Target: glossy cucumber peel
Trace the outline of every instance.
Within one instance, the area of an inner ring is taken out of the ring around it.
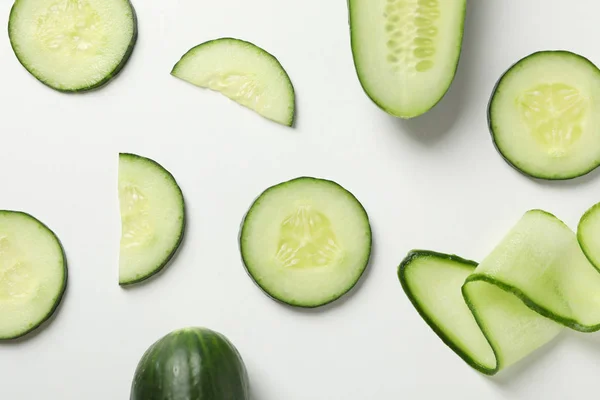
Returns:
[[[83,92],[101,87],[113,79],[124,67],[132,54],[138,35],[136,12],[129,0],[16,0],[11,10],[8,29],[11,45],[16,56],[25,69],[38,80],[44,84],[60,92]]]
[[[147,349],[138,363],[131,386],[130,400],[250,400],[250,385],[247,370],[241,355],[232,342],[221,333],[202,327],[190,327],[171,332],[158,340]]]
[[[575,235],[564,223],[551,214],[540,210],[528,211],[480,264],[451,255],[419,250],[412,251],[401,263],[398,272],[400,282],[406,294],[419,313],[440,338],[467,363],[484,374],[493,375],[517,362],[550,341],[566,327],[582,332],[592,332],[600,329],[600,275],[581,251]]]
[[[171,75],[198,87],[211,89],[225,96],[239,104],[252,110],[265,118],[286,126],[293,126],[295,114],[295,91],[289,76],[277,58],[265,50],[250,42],[234,38],[220,38],[202,43],[194,47],[184,54],[171,71]]]
[[[587,58],[570,51],[541,51],[528,55],[511,66],[500,78],[494,88],[488,107],[488,123],[494,145],[504,160],[518,171],[530,177],[551,180],[561,180],[572,179],[589,173],[600,165],[600,70]]]
[[[19,338],[35,330],[52,317],[60,304],[65,292],[68,278],[67,263],[64,250],[57,236],[44,224],[30,214],[16,211],[0,210],[0,341]]]
[[[391,115],[402,118],[414,118],[427,112],[441,100],[451,86],[456,73],[461,52],[467,0],[348,0],[352,53],[356,71],[363,90],[376,105]]]

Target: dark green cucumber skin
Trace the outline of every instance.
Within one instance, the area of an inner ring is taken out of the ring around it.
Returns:
[[[247,371],[241,355],[235,347],[224,335],[206,328],[192,327],[171,332],[150,346],[139,362],[135,372],[131,388],[130,400],[250,400],[250,385]]]
[[[354,0],[347,0],[348,14],[348,22],[350,29],[350,39],[353,58],[353,62],[358,79],[362,89],[369,99],[379,108],[391,116],[398,117],[391,109],[381,102],[376,99],[370,92],[363,81],[361,72],[357,62],[356,53],[355,49],[356,45],[355,32],[352,28],[352,22],[353,8],[352,4]],[[452,72],[453,78],[438,99],[427,109],[423,111],[417,116],[405,118],[404,116],[399,118],[408,119],[416,118],[428,112],[438,105],[448,92],[454,81],[458,68],[462,54],[462,45],[464,34],[467,11],[467,1],[465,1],[464,5],[462,22],[460,28],[460,43],[461,43],[458,56]]]
[[[365,209],[357,198],[350,192],[336,182],[326,179],[310,177],[298,177],[272,186],[263,191],[254,201],[242,220],[238,238],[239,248],[245,271],[256,285],[260,288],[263,293],[273,300],[281,304],[297,308],[310,309],[322,307],[332,303],[343,297],[355,287],[361,279],[369,265],[371,257],[373,243],[372,234],[369,217]],[[362,271],[357,278],[347,289],[324,302],[313,304],[307,304],[290,301],[279,297],[270,292],[268,288],[261,284],[257,278],[253,274],[245,256],[244,243],[243,239],[246,222],[252,213],[253,206],[266,194],[270,191],[299,180],[311,180],[325,182],[337,186],[343,190],[360,206],[369,227],[369,240],[367,254]]]
[[[0,341],[7,341],[21,338],[33,332],[39,328],[55,314],[63,299],[66,291],[68,280],[68,268],[65,250],[56,234],[46,225],[36,218],[29,214],[21,211],[4,210],[0,210],[0,214],[18,214],[24,217],[31,219],[43,229],[47,231],[50,235],[54,237],[61,251],[63,262],[63,277],[62,284],[56,297],[53,306],[44,317],[32,325],[27,329],[15,335],[7,337],[0,337]]]
[[[410,302],[427,325],[433,330],[446,346],[452,350],[470,366],[481,373],[488,375],[493,375],[499,370],[498,366],[493,371],[475,361],[452,341],[440,327],[439,328],[433,320],[431,320],[414,295],[406,278],[405,272],[415,260],[424,257],[431,257],[448,260],[462,264],[466,267],[474,270],[478,266],[477,262],[470,260],[451,254],[447,254],[426,250],[415,249],[410,251],[400,264],[398,268],[398,277],[401,285]],[[497,359],[496,351],[493,346],[490,345]],[[479,321],[476,317],[476,321],[479,326]]]
[[[550,54],[548,53],[563,55],[571,57],[574,56],[594,67],[600,75],[600,69],[592,62],[588,58],[572,52],[564,50],[542,50],[530,54],[526,56],[514,63],[507,69],[503,73],[494,86],[488,102],[487,113],[487,122],[493,145],[496,150],[502,158],[508,165],[521,174],[530,178],[543,180],[556,181],[570,180],[584,176],[588,174],[600,166],[600,158],[597,163],[586,170],[571,175],[559,176],[546,175],[525,170],[521,168],[508,157],[502,150],[498,144],[494,127],[492,108],[496,93],[501,87],[503,82],[514,68],[518,68],[521,63],[526,62],[541,55]]]
[[[32,72],[20,57],[13,43],[10,26],[13,19],[13,15],[20,0],[15,0],[10,13],[8,30],[11,47],[19,63],[34,77],[43,84],[52,89],[62,93],[72,94],[88,92],[96,89],[100,89],[117,77],[129,60],[137,43],[138,33],[138,21],[137,14],[130,0],[124,0],[130,5],[133,21],[133,32],[132,37],[127,49],[122,58],[120,63],[109,73],[101,80],[89,86],[75,89],[64,89],[53,86],[48,82],[43,79]]]
[[[141,275],[133,280],[118,283],[122,287],[131,286],[145,281],[155,276],[165,269],[165,268],[174,257],[181,245],[183,241],[187,224],[187,215],[185,201],[182,190],[174,177],[170,172],[157,162],[151,159],[131,153],[119,153],[120,157],[125,157],[140,160],[144,162],[152,163],[160,169],[167,175],[168,179],[172,181],[175,188],[177,189],[180,196],[183,210],[182,225],[178,238],[170,253],[161,261],[157,267],[151,270],[151,272],[145,275]]]
[[[291,127],[295,124],[295,90],[291,79],[278,58],[264,49],[248,41],[231,37],[223,37],[221,38],[213,39],[202,43],[193,47],[186,52],[174,66],[171,71],[172,76],[181,62],[191,53],[196,49],[203,46],[218,44],[219,42],[228,41],[238,42],[255,49],[259,52],[262,53],[273,60],[281,69],[285,77],[288,84],[288,87],[292,97],[292,112],[289,121],[287,121],[286,126]]]

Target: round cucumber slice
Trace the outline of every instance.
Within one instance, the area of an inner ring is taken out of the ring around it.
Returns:
[[[292,306],[309,308],[322,306],[341,297],[354,287],[367,267],[371,252],[372,235],[368,216],[362,205],[352,194],[335,182],[311,177],[301,177],[270,187],[257,198],[244,218],[240,238],[240,245],[243,262],[249,274],[258,286],[272,298]]]
[[[0,215],[0,340],[14,339],[32,332],[53,315],[61,302],[67,285],[67,264],[63,248],[57,236],[45,225],[33,216],[22,212],[1,210]]]
[[[295,110],[295,95],[293,86],[288,75],[276,58],[265,50],[249,42],[233,38],[220,38],[203,43],[193,48],[183,55],[171,71],[173,76],[199,87],[213,90],[268,119],[287,126],[293,126]]]
[[[122,230],[120,242],[119,273],[119,284],[123,286],[137,283],[145,280],[161,271],[173,257],[183,238],[185,225],[185,208],[183,194],[173,175],[155,161],[135,154],[121,153],[119,157],[119,180],[118,185]]]
[[[509,164],[522,173],[531,177],[552,180],[572,179],[589,173],[600,165],[600,70],[586,58],[568,51],[540,51],[521,59],[505,72],[494,89],[488,109],[488,120],[493,142],[500,154]]]
[[[79,92],[97,88],[112,80],[124,66],[132,53],[137,37],[137,19],[134,9],[129,0],[16,0],[12,8],[9,20],[9,34],[12,47],[16,56],[25,69],[41,82],[54,89],[63,92]]]

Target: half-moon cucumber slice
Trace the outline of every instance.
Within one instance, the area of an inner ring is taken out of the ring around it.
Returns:
[[[185,223],[185,208],[183,194],[173,175],[158,163],[148,158],[133,154],[121,153],[119,157],[119,177],[118,188],[122,229],[120,243],[119,270],[119,284],[123,286],[137,283],[145,280],[161,271],[173,257],[183,238]]]
[[[264,191],[252,205],[244,219],[240,238],[241,254],[246,268],[253,280],[271,297],[289,305],[301,307],[318,307],[338,299],[354,287],[367,267],[371,251],[371,230],[368,215],[358,200],[349,192],[338,184],[328,180],[306,177],[302,177],[278,184]]]

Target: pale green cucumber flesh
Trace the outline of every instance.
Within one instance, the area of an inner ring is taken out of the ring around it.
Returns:
[[[270,297],[289,305],[308,308],[321,306],[340,298],[354,287],[364,272],[370,259],[372,234],[368,215],[358,200],[348,191],[336,183],[324,179],[301,177],[269,187],[254,202],[244,218],[240,234],[240,248],[245,268],[256,284]]]
[[[148,158],[128,153],[121,153],[119,157],[119,179],[118,186],[121,222],[121,230],[119,264],[119,285],[129,285],[143,281],[160,272],[172,258],[179,247],[183,238],[185,226],[185,206],[182,192],[173,175],[158,163]]]
[[[233,38],[221,38],[202,43],[185,53],[173,68],[171,74],[180,79],[199,87],[213,90],[268,119],[287,126],[293,126],[295,111],[295,92],[290,78],[278,60],[265,50],[249,42]]]
[[[600,70],[585,57],[566,51],[540,51],[521,59],[507,70],[498,81],[493,91],[488,108],[488,122],[494,145],[506,162],[520,172],[531,177],[552,180],[572,179],[589,173],[600,165]]]
[[[13,211],[0,211],[0,340],[14,339],[23,336],[37,328],[54,314],[62,299],[67,285],[67,267],[65,254],[59,239],[47,226],[29,214]]]
[[[12,47],[16,56],[25,69],[41,82],[56,90],[64,92],[76,92],[94,89],[103,85],[116,76],[128,61],[137,39],[137,17],[129,0],[16,0],[12,8],[9,20],[9,34]]]
[[[389,114],[403,118],[412,118],[426,113],[440,101],[448,90],[455,76],[461,52],[466,10],[466,0],[348,0],[349,11],[352,53],[357,74],[363,89],[373,102]]]
[[[589,263],[579,247],[575,234],[561,221],[551,214],[538,210],[531,210],[524,215],[485,259],[478,265],[453,256],[423,251],[412,252],[399,267],[399,279],[407,295],[422,316],[447,345],[473,367],[486,374],[492,375],[517,362],[553,339],[565,326],[581,332],[592,332],[600,329],[600,273]]]

